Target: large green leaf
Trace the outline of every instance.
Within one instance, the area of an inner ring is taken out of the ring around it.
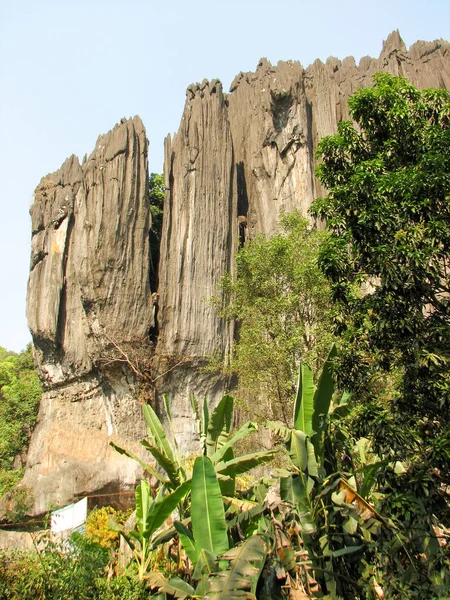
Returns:
[[[248,421],[232,435],[232,437],[224,444],[210,457],[213,463],[216,464],[222,460],[224,455],[228,449],[233,447],[235,443],[240,440],[257,431],[258,429],[257,424],[253,422]]]
[[[307,479],[302,473],[300,475],[291,477],[292,495],[293,501],[297,508],[303,533],[306,534],[313,534],[316,530],[316,526],[311,511],[311,503],[308,490]]]
[[[313,404],[312,429],[314,433],[310,438],[315,447],[317,457],[323,452],[323,432],[325,425],[335,387],[332,375],[332,368],[333,360],[337,354],[336,346],[334,344],[324,364],[314,396]]]
[[[171,415],[169,399],[167,394],[163,394],[163,401],[170,429],[170,431],[175,449],[176,456],[179,463],[180,461],[180,456],[178,444],[176,435],[173,427],[173,423]]]
[[[136,500],[136,526],[141,536],[146,537],[148,532],[147,520],[147,516],[150,510],[153,500],[151,495],[150,486],[148,482],[142,479],[140,483],[136,488],[135,494]]]
[[[160,572],[151,572],[147,578],[148,582],[152,588],[157,588],[160,593],[168,594],[172,597],[182,600],[194,596],[195,592],[194,588],[178,577],[172,577],[168,580]]]
[[[140,464],[144,471],[146,471],[159,480],[163,485],[168,483],[167,479],[160,474],[153,466],[148,464],[141,460],[138,456],[131,452],[118,446],[112,442],[109,442],[110,446],[114,448],[117,452],[130,458],[134,460]]]
[[[294,428],[302,431],[309,436],[311,435],[313,430],[312,426],[312,422],[314,407],[314,387],[312,371],[306,364],[301,363],[299,370],[299,380],[296,400],[294,406]]]
[[[208,424],[206,444],[207,456],[211,457],[217,450],[227,442],[229,435],[233,413],[234,401],[231,395],[225,395],[213,411],[210,417]]]
[[[194,393],[190,391],[189,397],[193,413],[197,421],[200,421],[199,405]]]
[[[227,569],[214,574],[210,579],[210,587],[208,593],[208,598],[216,600],[232,600],[236,598],[249,598],[248,592],[256,590],[257,579],[260,573],[266,557],[266,550],[265,545],[262,539],[259,535],[253,535],[247,539],[244,543],[230,550],[220,558],[224,560],[230,561]]]
[[[264,451],[240,456],[226,462],[224,460],[216,466],[217,472],[223,475],[233,476],[233,474],[238,475],[247,472],[253,468],[271,461],[277,452],[276,450],[272,450],[268,451]]]
[[[191,485],[191,481],[186,481],[173,492],[154,502],[151,506],[146,519],[146,524],[147,536],[153,534],[166,520],[174,510],[178,504],[190,489]]]
[[[158,417],[150,405],[144,405],[143,410],[144,416],[150,441],[161,453],[166,455],[169,460],[174,464],[176,463],[175,455],[161,423]]]
[[[205,396],[203,400],[202,413],[201,427],[200,436],[200,443],[202,454],[206,455],[207,450],[206,446],[207,434],[209,424],[209,420],[210,416],[209,407]]]
[[[291,438],[289,446],[289,455],[293,463],[298,469],[302,471],[306,471],[308,463],[308,456],[306,444],[308,438],[306,434],[301,430],[294,429],[292,432]]]
[[[220,488],[213,465],[208,457],[202,456],[197,458],[194,464],[192,479],[191,502],[191,514],[193,534],[196,548],[206,550],[217,556],[223,554],[229,547],[226,527],[224,507]]]
[[[236,475],[236,469],[232,466],[226,477],[218,478],[222,496],[234,497],[235,493]],[[233,449],[230,446],[225,453],[222,460],[226,463],[234,459]]]
[[[140,443],[148,450],[149,450],[156,460],[159,466],[166,472],[170,482],[172,488],[177,487],[181,482],[181,478],[180,467],[179,462],[175,463],[164,453],[158,448],[145,440]]]
[[[201,598],[205,598],[209,589],[209,576],[217,570],[217,564],[215,556],[210,552],[204,549],[199,552],[199,554],[196,567],[195,568],[192,577],[195,580],[200,580],[195,591],[195,597]]]

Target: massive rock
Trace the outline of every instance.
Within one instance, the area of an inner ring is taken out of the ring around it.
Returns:
[[[35,191],[35,198],[30,210],[32,218],[32,250],[27,305],[28,322],[33,338],[40,375],[44,388],[37,425],[30,446],[24,484],[33,490],[35,499],[34,512],[44,513],[50,505],[60,505],[72,499],[76,494],[97,491],[107,486],[110,492],[135,483],[140,473],[134,462],[117,454],[109,445],[110,440],[134,450],[145,434],[132,368],[127,368],[127,359],[136,360],[136,350],[146,346],[149,329],[154,325],[149,282],[149,229],[147,140],[144,127],[139,117],[128,121],[123,120],[109,133],[99,137],[94,152],[80,165],[76,156],[70,157],[57,172],[43,178]]]
[[[108,444],[111,440],[136,451],[144,432],[135,376],[151,355],[151,379],[159,393],[169,393],[177,439],[184,451],[195,447],[196,432],[189,401],[190,391],[214,404],[231,383],[225,377],[214,377],[203,369],[209,356],[228,357],[233,347],[233,325],[220,319],[209,300],[220,293],[218,283],[225,272],[233,270],[236,250],[248,237],[276,232],[281,212],[299,209],[305,214],[313,198],[325,192],[314,177],[315,155],[319,138],[335,131],[339,122],[348,117],[347,98],[356,88],[370,86],[374,72],[385,71],[403,75],[419,87],[450,87],[450,43],[442,41],[415,43],[408,52],[397,31],[389,36],[378,59],[364,57],[357,66],[353,58],[317,61],[305,69],[297,62],[281,62],[275,67],[263,58],[254,73],[239,73],[227,95],[218,80],[189,86],[179,132],[165,142],[165,182],[167,187],[160,257],[158,294],[151,295],[149,284],[149,241],[150,215],[147,199],[147,140],[140,118],[121,122],[111,133],[100,137],[92,155],[80,165],[76,157],[69,158],[57,172],[42,179],[31,208],[33,227],[31,270],[28,297],[28,315],[44,390],[38,425],[32,437],[24,483],[35,490],[34,513],[44,512],[50,504],[62,504],[78,494],[132,485],[140,474],[135,464],[112,451]],[[147,342],[150,329],[157,348]]]
[[[168,393],[172,400],[176,433],[184,449],[190,447],[193,433],[189,396],[190,390],[214,404],[231,382],[205,375],[199,367],[208,355],[226,356],[232,345],[232,332],[213,310],[207,299],[218,294],[217,283],[227,270],[233,271],[235,250],[244,240],[259,233],[272,234],[277,231],[281,212],[299,209],[305,216],[313,199],[325,192],[314,177],[315,157],[318,141],[325,135],[333,134],[341,120],[349,118],[347,99],[357,88],[371,86],[373,73],[384,71],[405,76],[418,88],[437,87],[450,89],[450,44],[442,40],[429,43],[417,41],[408,52],[398,32],[393,32],[384,43],[380,58],[363,57],[357,66],[352,56],[343,60],[329,58],[324,65],[319,59],[305,70],[299,62],[280,62],[275,67],[263,58],[254,73],[240,73],[232,83],[229,94],[223,94],[221,83],[216,80],[190,86],[179,130],[173,139],[167,137],[165,151],[165,175],[167,190],[160,263],[160,295],[159,314],[160,336],[156,350],[156,362],[160,367],[159,391]]]

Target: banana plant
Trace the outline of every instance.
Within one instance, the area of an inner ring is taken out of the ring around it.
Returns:
[[[297,393],[293,409],[293,426],[292,430],[281,423],[268,421],[266,426],[282,437],[296,473],[280,480],[280,492],[283,499],[291,502],[296,506],[304,534],[314,534],[316,528],[311,499],[316,482],[325,477],[324,460],[325,435],[328,425],[331,403],[335,389],[331,369],[333,360],[337,353],[334,345],[325,362],[316,387],[314,383],[312,370],[305,364],[300,364]]]
[[[191,394],[191,405],[200,429],[200,453],[209,457],[216,468],[223,494],[229,496],[234,496],[236,475],[244,473],[259,465],[269,462],[275,454],[274,450],[252,453],[241,456],[235,457],[233,447],[240,440],[257,431],[257,424],[248,421],[232,434],[231,430],[234,408],[234,401],[231,396],[225,395],[211,414],[206,399],[203,403],[201,416],[196,398]],[[163,401],[173,443],[169,441],[159,417],[149,404],[142,407],[147,429],[148,439],[140,443],[151,453],[159,469],[154,466],[143,461],[137,455],[110,442],[111,446],[118,452],[135,460],[142,466],[143,470],[151,474],[163,485],[168,489],[174,490],[187,479],[173,429],[173,425],[168,398],[164,394]]]
[[[190,489],[190,482],[186,481],[171,493],[164,495],[164,487],[161,487],[155,499],[153,499],[149,483],[143,479],[136,489],[135,495],[136,501],[136,525],[134,530],[127,531],[122,526],[118,529],[120,534],[125,540],[132,550],[133,556],[138,568],[138,579],[142,581],[145,577],[151,560],[151,553],[154,548],[153,537],[156,532],[163,524]]]
[[[179,597],[207,597],[224,600],[240,597],[249,597],[248,593],[254,593],[266,556],[265,543],[260,535],[251,536],[238,546],[231,548],[227,531],[224,504],[220,486],[214,467],[210,458],[206,456],[201,456],[196,459],[193,470],[191,496],[191,530],[180,522],[174,524],[182,544],[193,566],[192,580],[197,582],[196,589],[187,587],[183,580],[173,577],[169,580],[162,580],[160,575],[152,576],[150,583],[158,587],[160,593],[173,593],[176,589]]]

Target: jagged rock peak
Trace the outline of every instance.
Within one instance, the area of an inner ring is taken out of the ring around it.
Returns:
[[[399,30],[397,29],[392,32],[388,35],[387,39],[383,41],[382,51],[381,54],[389,54],[393,52],[397,52],[406,53],[407,51],[406,45],[401,37]]]
[[[198,92],[201,98],[207,91],[211,94],[218,93],[222,93],[222,82],[218,79],[214,79],[210,81],[205,79],[200,83],[193,83],[188,86],[186,91],[186,95],[188,99],[193,99]]]

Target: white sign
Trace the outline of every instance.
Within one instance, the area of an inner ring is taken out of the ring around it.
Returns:
[[[87,498],[84,498],[76,503],[67,506],[61,509],[52,512],[51,519],[51,533],[59,533],[75,529],[81,526],[86,522],[87,514]]]

